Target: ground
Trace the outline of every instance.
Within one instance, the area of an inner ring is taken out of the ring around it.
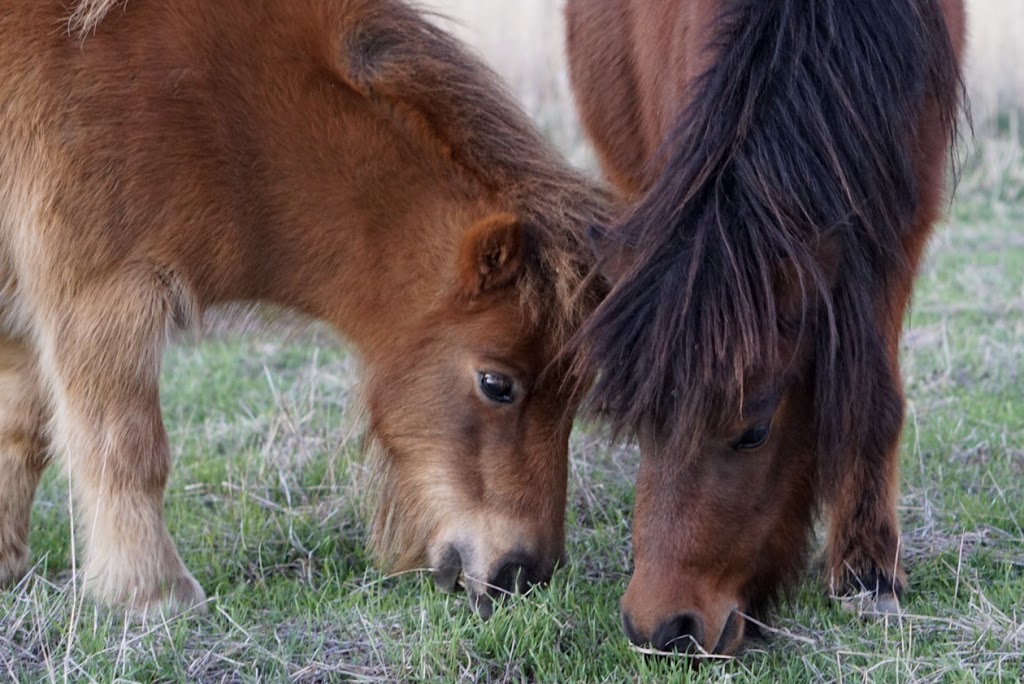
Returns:
[[[629,540],[636,451],[610,445],[596,425],[580,424],[573,437],[567,534],[569,561],[549,586],[509,601],[485,624],[470,612],[465,596],[439,593],[426,572],[391,578],[374,569],[365,550],[366,520],[355,360],[322,330],[214,338],[173,347],[163,369],[162,399],[176,465],[167,495],[167,520],[184,559],[211,597],[208,615],[135,623],[98,610],[82,598],[74,581],[68,484],[59,467],[48,471],[33,511],[32,572],[14,591],[0,592],[0,681],[197,681],[201,682],[444,681],[520,682],[731,681],[1017,682],[1024,679],[1024,151],[1018,110],[1000,110],[1006,90],[996,69],[976,96],[975,135],[965,130],[960,181],[946,221],[938,229],[918,284],[902,347],[908,410],[902,453],[901,515],[911,586],[900,619],[882,623],[848,612],[826,597],[812,563],[802,584],[739,657],[694,669],[678,658],[652,658],[630,647],[619,625],[618,603],[632,567]],[[522,63],[531,41],[515,42],[504,65],[485,48],[546,131],[578,164],[592,164],[568,105],[566,80],[550,44],[560,33],[552,18],[543,31],[542,80]],[[519,36],[553,12],[535,2],[512,6],[515,32],[482,10],[471,16]],[[997,43],[992,37],[1011,17],[980,23],[987,55]],[[476,3],[446,3],[466,10]]]
[[[882,624],[845,611],[825,596],[812,566],[799,590],[739,658],[692,671],[676,659],[652,659],[632,649],[621,632],[617,606],[630,569],[629,533],[636,454],[630,447],[610,448],[597,426],[580,425],[573,437],[567,567],[560,569],[551,585],[509,602],[484,624],[471,613],[464,596],[439,593],[426,572],[387,578],[372,567],[366,552],[354,359],[322,331],[306,331],[290,339],[271,333],[176,346],[166,358],[162,396],[176,463],[167,498],[168,522],[185,560],[212,598],[208,617],[189,616],[141,625],[103,613],[81,599],[73,582],[67,482],[57,467],[48,472],[34,510],[32,539],[34,570],[14,592],[0,594],[0,679],[95,681],[320,681],[336,679],[400,681],[607,681],[671,679],[753,681],[1018,681],[1024,670],[1024,376],[1024,211],[973,194],[951,207],[951,219],[939,228],[917,289],[903,348],[909,414],[903,442],[902,522],[912,585],[900,620]]]

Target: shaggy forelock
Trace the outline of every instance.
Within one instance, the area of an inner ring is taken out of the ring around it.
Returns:
[[[809,336],[812,352],[820,453],[853,453],[873,423],[861,398],[870,395],[878,364],[886,363],[874,307],[891,282],[906,280],[911,269],[900,244],[919,205],[913,148],[927,97],[935,98],[947,135],[954,138],[962,85],[958,64],[936,0],[919,3],[876,0],[734,0],[725,3],[715,26],[715,64],[691,86],[692,100],[667,140],[660,177],[632,214],[607,234],[635,255],[630,267],[575,340],[580,374],[598,374],[591,407],[622,434],[652,425],[666,448],[689,454],[702,431],[741,409],[750,378],[780,378],[790,371],[778,345]]]
[[[450,35],[429,23],[411,6],[392,0],[352,0],[349,4],[357,20],[346,28],[345,49],[351,78],[374,97],[402,104],[420,113],[430,134],[449,152],[454,162],[478,183],[487,194],[525,222],[535,242],[534,254],[520,283],[525,304],[544,313],[544,324],[555,348],[564,345],[603,295],[601,280],[588,277],[595,262],[584,237],[587,226],[609,220],[610,197],[604,189],[570,167],[537,130],[494,73]]]
[[[126,3],[130,0],[78,0],[72,4],[67,21],[69,34],[83,38],[94,32],[96,28],[113,9]]]

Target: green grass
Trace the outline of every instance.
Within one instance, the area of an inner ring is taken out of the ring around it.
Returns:
[[[899,622],[865,620],[827,599],[812,568],[790,602],[771,615],[765,638],[750,643],[739,658],[692,668],[682,658],[650,658],[629,647],[619,624],[618,603],[631,569],[629,534],[637,453],[608,446],[596,427],[582,427],[573,435],[567,534],[569,562],[548,586],[505,602],[486,624],[473,615],[464,596],[438,593],[425,573],[389,578],[373,568],[364,546],[366,531],[359,446],[362,424],[355,399],[357,363],[316,331],[288,340],[268,335],[174,347],[166,358],[161,394],[176,467],[167,494],[167,522],[188,566],[211,596],[208,616],[187,615],[140,626],[84,603],[73,578],[68,485],[58,467],[47,472],[33,511],[33,571],[14,591],[0,593],[0,682],[63,681],[481,681],[512,682],[731,681],[1017,682],[1024,678],[1024,188],[1024,146],[1015,115],[979,125],[980,141],[972,147],[950,220],[939,228],[919,280],[903,346],[908,415],[903,444],[902,522],[904,550],[912,585]]]
[[[162,378],[165,416],[175,455],[175,472],[167,496],[168,521],[183,557],[210,595],[209,613],[138,625],[98,610],[79,596],[72,579],[68,485],[57,467],[48,472],[35,505],[31,541],[36,567],[17,590],[0,595],[0,678],[16,681],[609,681],[839,681],[1014,682],[1024,675],[1024,244],[1024,211],[990,209],[969,192],[938,232],[918,286],[903,348],[909,412],[903,450],[902,516],[912,587],[899,622],[878,623],[847,612],[826,598],[812,569],[792,600],[772,615],[765,639],[751,642],[739,658],[694,669],[678,658],[653,659],[630,648],[619,627],[618,606],[630,569],[629,533],[636,455],[631,449],[609,448],[596,430],[578,430],[573,439],[568,535],[569,567],[560,569],[551,585],[505,603],[486,624],[473,615],[464,596],[440,594],[424,573],[388,578],[374,569],[365,551],[359,454],[360,420],[354,399],[357,366],[351,357],[317,333],[286,342],[261,337],[214,341],[172,349]]]
[[[903,347],[908,416],[904,437],[901,510],[904,550],[912,585],[899,622],[863,620],[826,598],[812,567],[790,602],[771,615],[764,639],[750,643],[738,658],[693,668],[680,658],[651,659],[629,647],[619,624],[618,603],[631,569],[629,533],[637,456],[633,450],[609,447],[596,429],[582,428],[573,436],[567,533],[569,562],[548,586],[504,603],[486,624],[473,615],[464,596],[439,593],[425,573],[388,578],[373,567],[366,552],[359,444],[362,423],[355,404],[356,361],[316,333],[285,341],[268,336],[177,347],[167,356],[162,383],[164,411],[176,464],[167,495],[167,520],[184,559],[211,597],[208,616],[187,615],[140,626],[84,603],[74,582],[68,485],[57,467],[47,473],[33,512],[33,570],[21,585],[0,595],[0,682],[68,681],[209,682],[295,681],[694,682],[1016,682],[1024,679],[1024,140],[1024,115],[992,108],[1013,88],[1020,29],[1010,3],[970,0],[974,44],[971,77],[978,139],[972,142],[950,221],[939,229],[917,288]],[[560,3],[428,0],[467,21],[470,37],[508,80],[542,128],[579,164],[593,160],[575,122],[561,55]]]

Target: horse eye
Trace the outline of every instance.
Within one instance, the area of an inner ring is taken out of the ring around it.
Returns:
[[[506,404],[511,404],[514,400],[514,384],[511,378],[501,374],[488,372],[479,373],[479,386],[484,395],[489,399],[497,403]]]
[[[767,422],[755,426],[744,432],[733,444],[733,448],[737,450],[753,450],[763,446],[768,439],[771,433],[771,423]]]

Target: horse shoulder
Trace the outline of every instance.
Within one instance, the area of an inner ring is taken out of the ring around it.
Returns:
[[[583,124],[597,148],[604,170],[619,189],[629,196],[638,195],[647,189],[660,165],[657,158],[666,139],[686,105],[688,85],[710,65],[713,56],[706,43],[714,17],[712,3],[691,0],[686,2],[663,0],[570,0],[566,6],[567,44],[572,85]]]
[[[583,124],[594,144],[605,172],[616,186],[628,194],[637,194],[643,189],[646,160],[641,97],[628,24],[632,18],[627,4],[606,0],[570,0],[566,6],[567,42],[568,61],[577,108]]]

